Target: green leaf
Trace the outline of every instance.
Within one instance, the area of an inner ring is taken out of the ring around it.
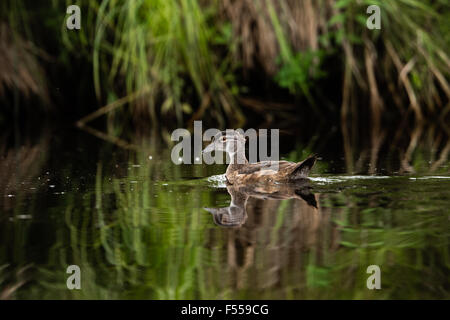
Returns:
[[[329,20],[328,25],[332,26],[333,25],[340,23],[344,23],[346,19],[346,17],[344,13],[338,13],[340,14],[335,15]]]
[[[353,0],[338,0],[334,5],[335,8],[339,9],[347,7]]]

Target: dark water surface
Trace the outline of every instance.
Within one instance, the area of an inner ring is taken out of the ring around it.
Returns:
[[[446,161],[436,173],[401,175],[394,171],[383,170],[383,175],[347,174],[341,155],[320,161],[312,174],[309,185],[281,191],[278,200],[264,195],[268,190],[227,189],[223,174],[226,168],[222,165],[174,165],[170,160],[170,148],[163,143],[147,140],[137,152],[123,149],[79,131],[68,138],[53,133],[5,150],[1,162],[0,239],[0,298],[30,299],[335,299],[450,298],[450,178]],[[68,265],[78,265],[81,269],[81,290],[67,290]],[[381,270],[381,290],[369,290],[366,286],[369,265],[378,265]],[[297,150],[284,155],[291,160],[300,161],[310,150]]]

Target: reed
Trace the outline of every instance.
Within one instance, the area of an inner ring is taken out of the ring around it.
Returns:
[[[144,125],[151,118],[153,125],[176,123],[180,125],[196,119],[209,119],[222,126],[231,123],[238,128],[252,114],[248,109],[241,110],[239,102],[251,79],[247,75],[256,71],[269,82],[286,89],[289,96],[301,102],[297,108],[308,109],[312,107],[322,112],[333,111],[331,121],[339,121],[338,113],[343,124],[359,120],[359,115],[367,115],[377,126],[387,114],[398,118],[412,114],[417,121],[439,116],[448,117],[450,107],[449,10],[445,1],[420,1],[410,0],[388,1],[323,0],[281,1],[219,0],[208,2],[196,0],[176,0],[102,1],[98,3],[82,0],[78,1],[83,13],[83,28],[78,32],[70,32],[64,26],[65,8],[70,2],[50,2],[48,13],[39,12],[39,16],[28,14],[33,7],[30,1],[3,1],[1,19],[12,32],[34,44],[31,51],[19,46],[17,57],[30,62],[21,64],[23,78],[17,78],[11,70],[2,74],[0,81],[5,85],[16,87],[22,92],[45,96],[45,82],[36,79],[51,78],[47,70],[39,68],[40,59],[32,63],[32,57],[39,56],[36,48],[47,49],[42,34],[55,30],[53,42],[60,44],[55,56],[69,71],[71,60],[82,58],[90,67],[92,78],[78,80],[92,83],[101,106],[122,98],[130,101],[114,110],[104,109],[110,123],[121,123],[130,118]],[[366,29],[366,8],[373,3],[381,7],[382,29],[378,31]],[[331,111],[320,105],[326,93],[336,86],[336,78],[342,82],[342,93],[332,104]],[[10,51],[22,42],[8,43],[4,47]],[[266,92],[247,92],[252,95],[264,96]],[[45,28],[36,23],[37,18],[44,21]],[[43,83],[41,90],[36,86]]]

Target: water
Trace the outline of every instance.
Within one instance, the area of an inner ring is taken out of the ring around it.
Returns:
[[[153,140],[144,142],[138,151],[124,150],[79,131],[63,138],[56,134],[50,134],[31,142],[25,141],[7,150],[1,162],[0,239],[0,298],[23,299],[352,299],[374,299],[449,298],[450,179],[447,162],[439,173],[403,175],[390,171],[383,175],[347,174],[341,161],[322,160],[311,176],[309,185],[278,191],[279,199],[267,195],[267,190],[251,188],[235,190],[227,188],[224,177],[225,166],[219,165],[176,166],[170,162],[170,150],[162,143]],[[68,265],[78,265],[81,269],[81,290],[67,290]],[[366,286],[369,265],[378,265],[381,270],[381,290],[369,290]]]

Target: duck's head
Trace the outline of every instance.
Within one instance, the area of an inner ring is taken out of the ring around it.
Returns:
[[[215,224],[221,227],[227,227],[231,228],[236,227],[240,227],[244,224],[247,219],[247,215],[245,211],[245,207],[229,206],[231,207],[219,208],[203,208],[213,215],[213,219]]]
[[[225,131],[219,132],[213,137],[212,141],[203,151],[203,153],[209,153],[213,151],[219,151],[226,152],[230,154],[233,154],[237,152],[245,149],[245,138],[242,134],[235,130],[227,130]]]

